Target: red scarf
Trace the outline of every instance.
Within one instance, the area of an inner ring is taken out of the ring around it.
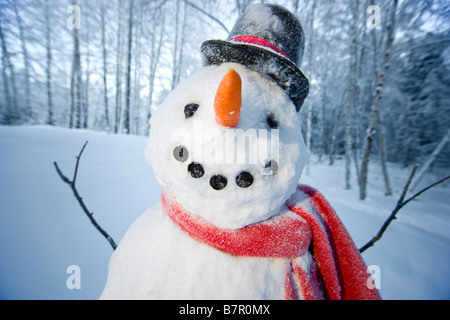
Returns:
[[[355,300],[370,299],[382,299],[376,289],[369,289],[367,283],[369,279],[366,265],[346,229],[328,202],[317,190],[305,185],[299,185],[297,192],[286,203],[287,208],[303,219],[296,218],[286,214],[277,216],[262,222],[239,229],[222,229],[197,216],[185,211],[166,191],[162,193],[162,206],[167,215],[194,239],[234,256],[259,257],[270,257],[285,258],[287,262],[287,268],[285,282],[285,299],[298,299],[313,300],[326,298],[334,300],[345,299]],[[298,258],[304,255],[310,249],[314,259],[307,271],[300,266]],[[298,195],[305,197],[305,193],[309,198],[309,207],[305,209],[305,201],[297,202]]]

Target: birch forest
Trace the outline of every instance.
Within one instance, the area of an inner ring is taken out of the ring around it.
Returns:
[[[0,125],[47,125],[103,131],[113,134],[148,135],[149,119],[168,93],[181,81],[202,67],[200,52],[201,42],[211,39],[226,39],[238,16],[251,4],[260,1],[240,0],[0,0]],[[307,165],[314,165],[315,160],[333,165],[336,159],[343,159],[345,164],[344,188],[359,188],[361,200],[366,197],[369,161],[379,162],[387,196],[392,194],[389,177],[389,163],[396,163],[406,167],[418,163],[425,170],[450,167],[450,23],[450,2],[446,0],[280,0],[271,2],[287,7],[299,17],[305,31],[306,45],[301,69],[310,80],[310,93],[300,112],[306,144],[316,157]]]

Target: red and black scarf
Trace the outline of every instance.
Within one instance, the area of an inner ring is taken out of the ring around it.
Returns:
[[[306,185],[299,185],[296,193],[285,203],[288,209],[302,219],[288,214],[280,215],[259,223],[250,225],[240,229],[222,229],[193,214],[186,211],[166,192],[162,193],[162,207],[166,214],[194,239],[234,256],[286,258],[287,264],[285,283],[285,299],[303,299],[307,300],[326,299],[338,300],[343,299],[357,300],[376,299],[381,299],[377,290],[369,288],[368,283],[370,276],[367,272],[367,267],[354,243],[346,229],[333,209],[320,192]],[[299,258],[309,250],[314,259],[307,270],[299,264]]]

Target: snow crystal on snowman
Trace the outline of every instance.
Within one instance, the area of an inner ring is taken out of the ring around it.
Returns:
[[[208,40],[202,46],[201,52],[205,67],[184,81],[172,91],[151,119],[151,131],[145,155],[163,189],[160,203],[146,211],[129,229],[110,259],[108,278],[101,299],[380,299],[378,291],[367,287],[366,265],[345,228],[325,198],[314,188],[297,184],[308,156],[301,132],[298,112],[308,93],[308,81],[299,68],[304,49],[304,34],[300,23],[293,14],[280,6],[259,4],[250,7],[237,21],[227,40]]]

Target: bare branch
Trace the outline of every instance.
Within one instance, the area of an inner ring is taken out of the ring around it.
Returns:
[[[67,184],[69,185],[75,197],[79,203],[84,212],[94,226],[107,240],[110,244],[114,251],[116,249],[117,245],[113,239],[96,221],[93,216],[93,212],[90,212],[86,206],[75,185],[75,182],[77,177],[79,162],[81,158],[83,152],[88,142],[86,141],[76,159],[77,159],[74,172],[73,181],[69,180],[62,172],[56,162],[53,162],[56,170],[61,179]]]
[[[77,174],[78,171],[79,161],[84,150],[88,142],[89,141],[86,141],[81,150],[79,154],[76,158],[77,159],[73,177],[72,184],[75,185]]]
[[[71,181],[64,175],[63,175],[59,167],[56,162],[53,162],[57,172],[62,180],[66,183],[70,185],[71,183],[72,185],[72,181]]]
[[[402,206],[406,205],[408,203],[412,200],[414,199],[426,191],[439,184],[442,183],[447,180],[450,179],[450,176],[448,176],[444,178],[423,189],[412,196],[402,203]]]
[[[442,183],[450,178],[450,175],[438,181],[423,189],[411,197],[404,201],[404,199],[408,191],[409,187],[418,167],[417,163],[413,169],[408,180],[407,181],[403,189],[403,191],[398,201],[396,206],[393,210],[376,235],[367,243],[358,250],[362,253],[367,249],[371,247],[378,241],[379,241],[390,224],[395,218],[396,220],[396,215],[400,209],[404,207],[408,203],[426,191],[439,184]]]
[[[228,33],[229,33],[229,31],[227,27],[218,19],[204,10],[198,6],[189,1],[185,0],[184,1],[185,3],[202,13],[211,19],[216,22]]]
[[[415,165],[406,184],[403,189],[403,191],[400,198],[399,197],[398,203],[397,205],[401,204],[409,189],[409,187],[414,177],[418,167],[418,164],[415,164]]]

